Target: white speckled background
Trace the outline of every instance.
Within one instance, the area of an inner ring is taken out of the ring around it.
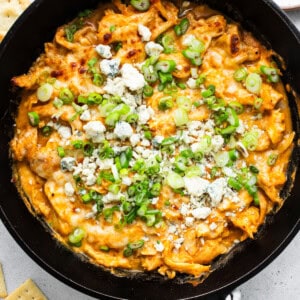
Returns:
[[[288,246],[270,265],[257,275],[239,287],[242,294],[242,300],[279,300],[300,299],[300,261],[299,257],[300,249],[300,233],[299,233]],[[83,294],[65,285],[47,273],[28,257],[12,238],[0,220],[0,261],[3,265],[7,286],[8,292],[12,292],[16,288],[29,277],[33,279],[43,291],[50,300],[90,300],[94,299]],[[300,10],[287,13],[290,17],[300,30]]]

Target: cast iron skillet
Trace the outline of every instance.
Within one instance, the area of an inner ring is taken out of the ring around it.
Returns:
[[[240,245],[229,258],[222,259],[219,263],[221,267],[211,274],[202,284],[195,287],[189,284],[180,284],[174,281],[163,280],[157,276],[152,276],[148,274],[136,277],[118,278],[80,258],[64,247],[58,244],[45,227],[41,221],[31,215],[21,200],[11,179],[11,164],[8,143],[12,136],[13,119],[10,115],[16,111],[16,97],[10,87],[10,80],[13,76],[27,72],[32,63],[43,50],[44,42],[52,40],[56,28],[71,19],[82,9],[95,7],[98,1],[94,0],[36,0],[17,22],[1,44],[0,53],[0,85],[1,89],[0,112],[1,129],[0,136],[0,164],[1,168],[0,177],[0,216],[9,231],[22,248],[39,264],[54,276],[71,286],[87,294],[103,299],[109,298],[122,299],[184,299],[207,298],[212,299],[243,282],[258,272],[275,258],[287,245],[299,230],[300,226],[300,188],[298,183],[293,189],[281,210],[267,222],[256,240],[248,240]],[[237,0],[207,0],[205,2],[224,13],[234,20],[241,22],[245,28],[257,33],[257,37],[271,45],[273,49],[283,57],[289,69],[283,81],[290,83],[300,93],[300,36],[296,29],[280,9],[270,1],[262,0],[241,1]],[[299,132],[298,112],[294,97],[289,94],[294,128],[297,132],[296,141],[299,137]],[[295,148],[290,166],[289,175],[293,172],[293,167],[298,165],[299,149]],[[288,195],[290,183],[286,185],[283,194]],[[299,171],[295,182],[299,182],[300,176]]]

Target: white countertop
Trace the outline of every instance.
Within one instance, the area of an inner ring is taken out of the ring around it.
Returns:
[[[300,249],[300,233],[299,233],[288,246],[270,265],[257,275],[239,287],[242,294],[242,300],[259,300],[264,299],[268,300],[295,299],[300,299],[300,286],[299,282],[300,266],[300,261],[299,257]],[[8,292],[11,292],[28,278],[32,278],[47,296],[49,300],[90,300],[94,299],[83,294],[73,289],[62,283],[42,269],[30,258],[23,251],[10,235],[0,220],[0,261],[3,265]],[[288,14],[300,30],[300,9],[299,11],[289,12]]]

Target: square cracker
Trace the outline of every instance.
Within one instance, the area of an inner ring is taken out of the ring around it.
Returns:
[[[3,298],[7,296],[7,292],[5,283],[4,276],[2,269],[2,265],[0,263],[0,298]]]
[[[41,291],[31,279],[28,279],[19,287],[8,296],[5,300],[48,300],[45,296]]]
[[[1,41],[9,29],[15,21],[21,14],[29,5],[32,2],[29,0],[0,0],[0,41]]]

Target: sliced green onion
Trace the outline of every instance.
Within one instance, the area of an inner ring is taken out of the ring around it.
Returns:
[[[229,135],[235,132],[237,127],[233,125],[230,125],[225,128],[220,130],[220,134],[223,135]]]
[[[164,111],[169,109],[173,107],[174,104],[171,96],[167,96],[162,98],[159,100],[158,106],[159,110]]]
[[[106,100],[107,101],[103,101],[101,105],[99,106],[99,110],[102,117],[104,117],[108,116],[108,115],[116,106],[117,105],[113,103]]]
[[[259,173],[259,169],[252,165],[251,166],[250,164],[249,169],[252,173],[257,174]]]
[[[146,97],[151,97],[153,94],[153,88],[149,85],[145,85],[143,89],[143,95]]]
[[[132,255],[133,254],[133,250],[129,248],[125,248],[123,251],[123,253],[124,257],[128,257]]]
[[[149,9],[150,5],[150,1],[148,0],[130,0],[130,4],[136,9],[140,11],[147,11]]]
[[[232,177],[231,176],[228,180],[228,186],[238,191],[240,191],[243,187],[243,185],[236,179]]]
[[[183,178],[178,174],[172,171],[168,174],[166,181],[167,179],[167,183],[171,188],[175,189],[179,189],[184,187],[185,186]]]
[[[270,166],[276,165],[275,164],[278,158],[278,155],[274,153],[273,153],[269,155],[267,160],[267,164]]]
[[[148,140],[151,140],[152,139],[152,135],[151,131],[145,131],[144,134],[144,138]]]
[[[260,109],[263,102],[263,99],[261,98],[256,98],[254,101],[253,107],[258,110]]]
[[[41,131],[43,136],[48,137],[50,136],[53,130],[54,129],[50,126],[47,126],[47,125],[43,127],[42,126]]]
[[[182,53],[184,57],[189,59],[193,65],[200,66],[202,64],[202,60],[199,52],[195,50],[189,48],[184,50],[183,49]]]
[[[191,98],[189,98],[185,96],[178,96],[176,99],[176,101],[179,107],[185,109],[186,111],[190,111],[192,107],[192,103],[190,99]]]
[[[231,108],[233,108],[237,114],[240,114],[244,112],[244,106],[240,103],[236,101],[233,101],[228,104]]]
[[[235,149],[233,149],[228,152],[229,153],[229,157],[231,161],[236,161],[239,157],[239,152]]]
[[[276,83],[279,82],[279,76],[277,70],[274,68],[269,67],[265,66],[261,66],[260,68],[261,72],[265,75],[267,75],[267,77],[268,81],[272,83]]]
[[[63,158],[64,156],[65,158],[65,151],[63,147],[59,146],[58,145],[57,150],[59,157]]]
[[[199,166],[190,166],[192,167],[188,167],[185,171],[185,176],[188,177],[192,177],[201,176],[202,174],[202,172]]]
[[[174,116],[173,114],[174,121],[176,126],[181,126],[187,124],[189,120],[188,115],[185,109],[181,108],[179,108],[174,111]]]
[[[215,93],[215,86],[213,85],[209,85],[207,89],[203,91],[202,92],[201,94],[203,98],[208,98],[214,95]]]
[[[90,142],[85,142],[83,146],[84,157],[85,156],[92,156],[94,149],[94,145]]]
[[[234,72],[233,76],[235,80],[239,82],[244,81],[247,77],[248,73],[246,68],[244,67],[243,67],[239,69]]]
[[[167,137],[169,138],[165,138],[161,143],[161,146],[168,146],[173,144],[179,140],[175,137]]]
[[[152,83],[156,82],[158,78],[158,75],[156,71],[151,64],[150,66],[143,65],[142,70],[142,72],[146,81]]]
[[[262,83],[262,79],[260,75],[256,73],[252,73],[248,75],[245,82],[246,89],[250,92],[255,94],[259,94],[261,90]]]
[[[81,140],[75,140],[71,142],[72,146],[76,149],[82,149],[83,147],[84,142]]]
[[[177,92],[178,88],[177,90],[177,87],[174,82],[167,84],[164,89],[163,92],[164,90],[164,94],[169,94],[171,95]]]
[[[161,83],[164,84],[168,83],[173,81],[173,77],[171,73],[168,73],[158,72],[158,76]]]
[[[228,116],[227,120],[231,126],[238,127],[239,125],[239,119],[236,112],[233,108],[229,107],[226,110],[227,114],[228,112]]]
[[[176,66],[176,64],[174,60],[160,60],[160,61],[156,63],[155,68],[158,71],[160,71],[164,73],[170,73],[174,71]]]
[[[151,188],[150,192],[152,196],[156,197],[159,196],[161,189],[161,184],[159,183],[154,183],[152,187]]]
[[[203,74],[199,76],[196,80],[196,84],[198,87],[204,83],[206,79],[206,76]]]
[[[61,89],[59,93],[59,97],[63,102],[65,104],[69,104],[74,101],[74,96],[71,90],[67,88],[62,88],[64,89]]]
[[[87,98],[87,102],[85,102],[89,105],[100,104],[102,101],[102,96],[100,94],[96,93],[90,93]]]
[[[81,228],[77,228],[69,235],[68,239],[69,243],[74,246],[79,247],[81,246],[81,243],[83,239],[85,236],[85,231]]]
[[[190,25],[190,24],[189,20],[187,18],[183,18],[185,19],[182,19],[180,23],[174,27],[174,30],[177,36],[181,36],[181,35],[185,34],[188,29]]]
[[[37,112],[31,111],[33,112],[28,112],[28,116],[30,125],[34,127],[38,126],[40,120],[39,116]]]
[[[197,152],[201,152],[206,154],[210,152],[212,148],[212,146],[211,137],[207,135],[205,135],[197,144]]]
[[[106,117],[105,122],[105,124],[109,126],[115,126],[115,124],[119,121],[120,117],[120,113],[116,111],[111,113]]]
[[[200,53],[204,52],[205,48],[205,44],[201,41],[195,38],[193,40],[192,38],[191,44],[190,42],[189,48],[194,51],[196,51]]]
[[[138,240],[140,241],[133,242],[128,244],[127,247],[133,250],[139,249],[140,248],[144,246],[144,240]]]
[[[116,26],[115,25],[111,25],[109,28],[110,32],[114,32],[116,30]]]
[[[248,150],[253,151],[255,150],[258,144],[259,134],[260,133],[256,130],[252,130],[252,131],[246,133],[242,139],[242,142],[243,144]]]
[[[173,52],[174,52],[174,39],[169,35],[165,34],[165,36],[164,34],[161,40],[161,43],[164,48],[164,53],[169,54]]]
[[[51,84],[47,83],[45,83],[38,88],[37,93],[37,97],[41,102],[45,102],[49,101],[53,93],[54,88],[53,87]]]
[[[133,114],[129,114],[126,118],[126,122],[131,123],[129,124],[135,123],[137,122],[139,118],[138,115],[139,114],[134,113]]]
[[[99,249],[104,252],[109,252],[110,250],[110,248],[108,246],[104,245],[102,246],[100,246]]]
[[[216,153],[214,157],[216,164],[218,167],[222,167],[226,166],[229,162],[230,160],[229,153],[225,151],[221,151],[221,152]]]
[[[175,171],[178,173],[180,173],[186,170],[187,166],[186,166],[188,162],[188,159],[184,157],[180,156],[177,156],[175,160],[175,165],[174,163]]]
[[[53,105],[58,109],[62,107],[64,103],[63,102],[61,99],[57,98],[56,97],[53,101]]]
[[[179,88],[183,90],[186,89],[186,84],[182,83],[183,82],[178,82],[177,85]]]
[[[120,190],[120,186],[117,184],[111,184],[108,188],[109,192],[111,192],[111,193],[116,195],[117,194],[118,194]]]

